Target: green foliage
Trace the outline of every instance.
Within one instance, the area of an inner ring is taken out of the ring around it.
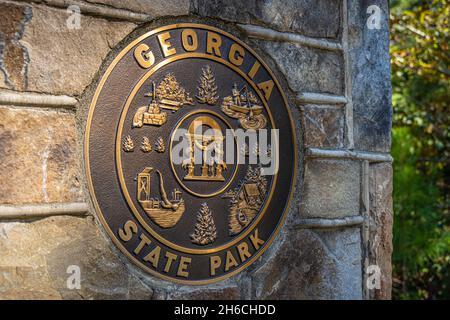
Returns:
[[[436,185],[437,174],[425,175],[418,166],[423,151],[417,143],[418,138],[412,134],[410,128],[403,127],[393,129],[393,146],[392,153],[395,159],[394,170],[394,210],[395,214],[394,225],[394,254],[393,258],[394,270],[394,278],[402,282],[400,286],[394,286],[394,297],[399,298],[427,298],[450,297],[450,269],[448,265],[450,261],[450,229],[445,223],[445,217],[440,206],[441,202],[441,194],[439,189]]]
[[[450,142],[449,123],[450,79],[449,30],[450,0],[398,0],[391,3],[391,44],[394,121],[393,137],[394,175],[394,281],[394,298],[450,298],[450,225],[449,210]]]
[[[420,5],[420,4],[425,1],[419,0],[391,0],[390,2],[391,12],[395,13],[396,14],[402,13],[404,11],[409,10],[414,7]]]

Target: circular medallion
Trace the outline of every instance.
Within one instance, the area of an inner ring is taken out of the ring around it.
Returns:
[[[286,99],[277,80],[264,62],[245,44],[228,33],[207,25],[180,23],[159,28],[143,35],[133,41],[119,53],[104,73],[95,92],[89,111],[85,137],[85,161],[89,190],[99,219],[113,241],[128,258],[151,274],[170,281],[189,284],[203,284],[221,280],[238,272],[252,263],[270,245],[281,226],[292,195],[296,169],[296,143],[294,129]]]

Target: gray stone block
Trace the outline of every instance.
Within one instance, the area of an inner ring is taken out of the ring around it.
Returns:
[[[370,265],[376,265],[380,268],[381,274],[380,283],[381,287],[370,292],[370,298],[375,299],[391,299],[392,274],[391,259],[393,249],[392,244],[393,211],[392,194],[392,163],[379,163],[370,165],[369,184],[370,199],[369,210],[369,236],[368,257]]]
[[[254,24],[272,28],[281,31],[297,32],[306,36],[328,38],[337,38],[340,33],[341,9],[341,0],[289,0],[285,1],[279,0],[266,0],[262,1],[256,0],[245,1],[239,0],[193,0],[193,11],[201,16],[208,17],[214,17],[230,21],[248,24]]]
[[[344,113],[342,108],[313,105],[305,105],[301,107],[302,113],[302,121],[304,133],[304,143],[305,147],[334,148],[342,148],[344,144]]]
[[[67,202],[78,202],[84,199],[80,184],[80,172],[77,152],[78,152],[76,125],[74,114],[69,112],[40,110],[25,107],[19,108],[11,108],[0,105],[0,148],[1,152],[0,181],[0,204],[9,204],[42,203]]]
[[[304,47],[300,45],[285,42],[259,41],[257,43],[268,55],[272,57],[279,69],[285,76],[291,89],[297,92],[313,92],[337,94],[342,94],[344,85],[344,66],[341,53],[313,48]]]
[[[82,218],[59,216],[36,221],[19,223],[15,222],[5,223],[0,223],[0,298],[5,299],[148,299],[153,298],[153,289],[144,284],[132,274],[113,252],[99,231],[92,217]],[[71,265],[79,266],[81,278],[80,289],[68,289],[67,284],[68,275],[67,268]]]
[[[264,299],[362,299],[361,272],[361,256],[360,233],[359,227],[342,230],[314,230],[302,229],[289,232],[281,245],[270,257],[265,263],[252,274],[253,298]]]
[[[360,186],[361,166],[358,161],[348,161],[329,159],[312,159],[306,162],[303,183],[303,188],[299,208],[299,214],[300,218],[337,218],[356,215],[360,214]]]
[[[190,0],[154,0],[150,1],[146,0],[123,0],[119,1],[115,0],[84,0],[89,3],[104,5],[112,7],[119,9],[129,10],[135,12],[149,15],[153,17],[164,16],[169,16],[184,15],[188,14],[190,5]]]
[[[169,292],[166,298],[169,300],[235,300],[241,298],[239,286],[231,286],[233,287],[215,288],[201,288],[196,290],[192,290],[178,291]]]
[[[391,95],[390,65],[389,50],[389,33],[388,24],[389,14],[387,1],[383,0],[370,1],[366,0],[349,0],[349,17],[349,39],[350,73],[352,84],[352,91],[354,122],[354,135],[355,149],[360,150],[390,152],[391,139],[390,135],[392,118]],[[368,29],[366,23],[368,18],[367,9],[371,5],[380,6],[382,15],[380,29]]]
[[[110,49],[134,29],[136,25],[132,23],[119,21],[110,21],[90,16],[81,15],[80,29],[68,29],[67,24],[68,14],[66,10],[39,5],[24,6],[6,4],[2,3],[0,7],[0,19],[3,13],[8,17],[8,24],[12,28],[0,31],[0,49],[2,45],[2,31],[6,33],[5,37],[19,37],[17,30],[20,30],[20,41],[10,43],[9,47],[16,53],[10,57],[7,52],[0,51],[0,74],[2,68],[6,68],[8,76],[4,77],[4,82],[0,82],[0,88],[6,88],[24,91],[42,92],[55,94],[80,95],[93,79]]]

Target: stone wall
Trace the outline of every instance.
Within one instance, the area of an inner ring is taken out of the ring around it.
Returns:
[[[0,0],[0,298],[101,299],[216,299],[389,299],[391,287],[392,172],[390,152],[390,128],[391,124],[388,16],[387,0],[299,0],[295,1],[181,0],[148,1],[140,0],[54,0],[14,1]],[[113,49],[131,33],[138,34],[143,30],[175,21],[196,21],[214,24],[236,35],[251,46],[267,61],[286,91],[298,131],[299,171],[295,197],[282,230],[260,260],[238,275],[223,282],[201,287],[180,286],[155,279],[141,272],[121,255],[103,232],[91,204],[83,173],[82,143],[86,110],[101,69],[118,49]],[[82,282],[80,290],[69,290],[66,285],[68,265],[80,265]],[[381,29],[366,28],[367,7],[374,4],[381,8]],[[369,265],[377,265],[381,271],[381,289],[370,289],[365,285],[368,277],[366,270]],[[81,11],[81,29],[67,29],[68,5],[77,5]]]

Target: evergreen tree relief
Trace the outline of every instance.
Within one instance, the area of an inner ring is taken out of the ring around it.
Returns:
[[[196,97],[200,103],[204,103],[207,104],[212,105],[216,104],[219,98],[217,91],[218,89],[215,83],[215,78],[211,68],[208,64],[205,68],[202,68],[202,75],[200,78],[198,89],[198,94]]]
[[[143,141],[141,145],[141,149],[144,153],[148,153],[148,152],[152,151],[152,147],[150,141],[148,137],[143,137]]]
[[[134,143],[130,135],[127,135],[124,140],[123,143],[123,148],[125,152],[130,152],[134,151]]]
[[[215,224],[212,215],[212,213],[207,204],[208,203],[203,203],[199,212],[197,216],[197,221],[194,232],[190,236],[193,243],[200,245],[206,245],[214,242],[217,237],[217,233]]]
[[[158,137],[155,143],[155,150],[160,153],[166,152],[165,151],[166,147],[164,141],[165,140],[161,137]]]

